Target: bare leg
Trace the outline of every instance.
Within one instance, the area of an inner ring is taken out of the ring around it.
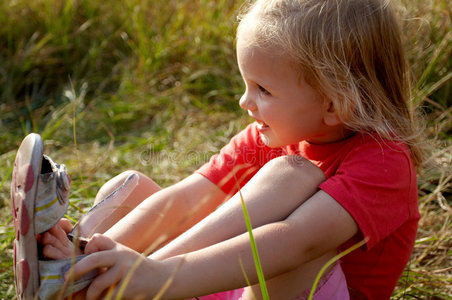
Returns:
[[[321,268],[333,257],[337,254],[336,251],[331,251],[318,258],[308,262],[300,266],[293,270],[275,277],[266,280],[266,284],[269,295],[271,299],[294,299],[300,296],[305,290],[309,290],[311,288],[316,277]],[[250,299],[258,300],[262,299],[261,289],[258,283],[256,285],[246,288],[243,297],[246,300]],[[331,270],[333,266],[330,266],[323,275],[327,275]]]
[[[292,157],[288,156],[278,158],[264,166],[245,186],[241,191],[245,202],[254,228],[278,221],[283,220],[308,199],[318,190],[318,186],[325,178],[323,172],[317,167],[308,161],[299,157]],[[154,259],[161,259],[201,249],[241,234],[246,231],[241,203],[239,194],[236,195],[203,220],[165,246],[149,256]],[[310,288],[318,272],[325,263],[337,253],[333,250],[311,261],[299,266],[294,266],[293,270],[275,277],[267,279],[267,286],[271,297],[275,299],[292,299],[300,295],[305,290]],[[257,299],[261,299],[260,286],[255,286],[245,289],[244,299],[254,299],[253,292]]]
[[[104,204],[93,212],[84,217],[80,222],[80,236],[86,237],[90,237],[95,233],[103,233],[110,228],[148,197],[161,189],[154,181],[145,175],[137,171],[125,171],[110,180],[102,186],[95,198],[94,205],[99,204],[102,200],[107,199]],[[134,177],[123,190],[111,197],[111,195],[132,175]]]
[[[241,202],[242,195],[245,202],[254,228],[270,223],[283,220],[318,190],[318,186],[325,178],[324,173],[315,165],[299,156],[287,156],[274,159],[265,165],[241,190],[241,196],[238,192],[229,200],[208,216],[168,244],[154,253],[150,258],[161,259],[201,249],[244,233],[246,229]]]
[[[103,233],[115,224],[132,210],[145,199],[161,189],[156,183],[142,173],[135,171],[125,171],[110,180],[102,186],[95,199],[94,204],[95,206],[105,199],[105,202],[80,220],[76,234],[85,237],[89,237],[96,233]],[[66,234],[71,230],[71,226],[68,220],[62,219],[60,222],[42,236],[43,254],[47,257],[53,259],[63,259],[69,257],[73,254],[73,244],[67,239]],[[118,190],[125,182],[128,179],[130,179],[125,187]],[[77,248],[76,254],[82,254]],[[118,193],[114,193],[117,189]]]

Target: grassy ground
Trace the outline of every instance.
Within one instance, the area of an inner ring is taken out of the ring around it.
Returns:
[[[69,216],[76,218],[88,207],[102,183],[119,172],[132,168],[148,174],[160,184],[166,186],[183,178],[204,162],[249,121],[240,110],[237,103],[243,88],[235,61],[234,42],[235,16],[242,2],[233,0],[163,1],[142,0],[110,1],[5,0],[0,3],[0,135],[0,299],[14,298],[11,252],[12,248],[13,230],[9,207],[9,183],[15,151],[22,138],[31,131],[39,132],[45,140],[45,150],[56,162],[64,162],[70,170],[73,184]],[[451,2],[444,0],[404,0],[407,8],[403,10],[407,48],[413,71],[413,97],[426,119],[427,144],[429,149],[428,159],[419,176],[419,191],[422,219],[413,257],[394,294],[393,299],[452,299],[452,190],[451,186],[452,142],[452,99],[451,95],[452,61]]]

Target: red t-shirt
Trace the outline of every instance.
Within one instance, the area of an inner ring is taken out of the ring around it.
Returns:
[[[335,199],[354,218],[361,232],[342,245],[339,250],[343,250],[363,239],[364,236],[370,238],[365,246],[342,258],[342,265],[347,281],[352,299],[389,299],[396,284],[410,257],[413,247],[417,230],[417,225],[420,215],[418,211],[416,174],[410,156],[409,150],[404,144],[381,139],[373,135],[356,134],[342,141],[320,145],[316,145],[303,141],[298,144],[281,148],[270,148],[264,145],[254,124],[250,124],[247,128],[231,139],[232,140],[197,171],[217,185],[226,193],[232,195],[237,191],[236,180],[241,187],[266,163],[276,157],[286,155],[300,155],[308,159],[324,171],[327,178],[319,187]]]

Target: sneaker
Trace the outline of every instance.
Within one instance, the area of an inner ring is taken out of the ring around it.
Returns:
[[[45,260],[39,255],[37,237],[54,226],[64,215],[69,204],[70,180],[66,168],[63,164],[56,164],[47,156],[43,155],[43,141],[38,134],[32,133],[25,137],[17,151],[12,178],[11,188],[12,210],[15,228],[14,253],[13,261],[16,292],[18,299],[31,299],[37,296],[41,299],[53,299],[57,297],[64,286],[64,274],[74,262],[80,260],[83,256],[72,259],[58,260]],[[97,273],[95,272],[86,275],[72,284],[63,295],[68,295],[86,287],[92,280]]]

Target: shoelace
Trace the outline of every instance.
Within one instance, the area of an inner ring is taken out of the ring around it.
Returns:
[[[55,170],[57,174],[57,189],[58,201],[62,204],[66,201],[64,200],[69,198],[64,196],[69,192],[70,186],[70,180],[67,171],[66,166],[63,164],[55,164],[57,170]]]

